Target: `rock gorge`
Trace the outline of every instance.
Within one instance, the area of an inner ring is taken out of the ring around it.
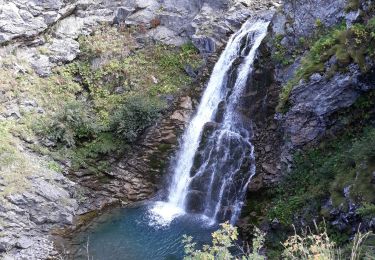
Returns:
[[[332,233],[344,233],[337,240],[346,243],[360,227],[363,231],[375,230],[374,200],[375,188],[374,147],[375,77],[374,66],[375,24],[374,20],[375,8],[373,1],[286,0],[282,2],[262,0],[176,0],[71,1],[59,0],[40,1],[2,0],[0,4],[0,212],[0,257],[7,259],[45,259],[61,257],[64,253],[59,244],[60,238],[73,233],[107,208],[127,205],[161,195],[168,181],[167,169],[179,143],[179,139],[195,112],[213,67],[230,36],[249,18],[266,18],[270,23],[267,34],[258,49],[253,69],[239,102],[241,117],[252,122],[252,141],[255,151],[256,174],[250,183],[241,216],[237,222],[244,240],[251,240],[253,224],[268,232],[266,253],[270,259],[276,259],[280,240],[292,231],[291,224],[299,228],[325,218]],[[319,164],[323,158],[333,158],[343,165],[349,177],[334,173],[325,179],[318,174],[333,171],[333,166]],[[314,180],[314,174],[325,181],[317,188],[326,187],[324,192],[315,191],[308,180]],[[136,114],[133,125],[122,125],[123,117]],[[117,112],[124,102],[136,104]],[[292,179],[301,182],[301,191],[294,186]],[[365,151],[356,158],[349,151]],[[147,97],[146,101],[137,99],[139,93]],[[210,126],[206,126],[204,137],[209,135]],[[312,192],[312,196],[306,198],[300,194]],[[147,123],[140,126],[137,119]],[[100,124],[97,130],[92,124]]]

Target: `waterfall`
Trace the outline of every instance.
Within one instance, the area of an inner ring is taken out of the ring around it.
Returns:
[[[257,50],[266,34],[269,22],[261,21],[254,22],[250,20],[245,22],[241,29],[230,38],[226,47],[215,66],[196,113],[182,136],[180,148],[172,162],[173,176],[169,189],[169,194],[166,202],[157,202],[151,210],[155,220],[160,224],[167,224],[176,217],[187,212],[199,213],[205,216],[213,222],[218,219],[229,219],[233,224],[239,215],[248,184],[255,173],[254,148],[250,141],[251,137],[251,122],[247,122],[241,115],[239,106],[240,100],[248,81]]]

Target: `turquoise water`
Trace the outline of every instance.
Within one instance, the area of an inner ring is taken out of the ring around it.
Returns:
[[[207,222],[198,215],[184,215],[175,219],[167,226],[159,226],[153,223],[153,219],[147,209],[153,205],[144,205],[132,208],[115,209],[99,217],[89,229],[74,238],[73,243],[79,245],[79,248],[75,254],[74,259],[88,259],[86,247],[88,245],[90,259],[99,260],[144,260],[149,259],[158,260],[167,259],[169,260],[182,259],[183,255],[182,235],[186,234],[194,237],[194,241],[199,245],[208,244],[211,239],[211,233],[217,229],[217,226],[208,226]]]

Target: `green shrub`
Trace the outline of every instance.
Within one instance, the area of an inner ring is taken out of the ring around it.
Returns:
[[[265,234],[255,227],[254,238],[252,242],[252,251],[248,253],[243,253],[241,259],[233,255],[231,251],[235,248],[239,249],[240,247],[236,244],[238,237],[238,232],[236,227],[234,227],[227,223],[222,223],[220,229],[212,234],[212,246],[207,245],[203,246],[203,250],[196,250],[196,243],[192,243],[193,239],[194,238],[185,236],[183,242],[185,245],[185,260],[215,260],[213,259],[222,260],[238,259],[249,260],[262,260],[266,259],[265,256],[261,255],[259,251],[263,248],[265,237],[264,239]]]
[[[60,166],[56,161],[49,161],[47,164],[47,168],[51,170],[59,173],[62,172],[63,168],[62,170],[61,164]]]
[[[284,35],[278,34],[280,35],[276,35],[273,40],[273,45],[275,49],[276,50],[272,53],[272,57],[274,61],[280,63],[285,66],[291,64],[292,62],[292,60],[288,59],[288,48],[281,44],[281,42],[284,37]]]
[[[357,210],[357,213],[364,218],[371,218],[375,217],[375,204],[365,203]]]
[[[120,136],[124,140],[128,142],[132,142],[136,140],[139,135],[156,119],[157,119],[161,112],[165,107],[165,103],[156,97],[150,97],[138,95],[128,97],[124,103],[115,111],[113,116],[111,119],[111,126],[118,136]]]
[[[97,135],[92,141],[86,142],[82,144],[74,150],[71,156],[72,162],[72,167],[75,171],[81,168],[86,168],[91,170],[92,172],[97,173],[107,170],[109,166],[108,162],[105,160],[101,161],[101,159],[108,155],[114,157],[120,154],[127,149],[127,145],[118,138],[111,132],[102,132]]]
[[[95,57],[111,58],[116,57],[124,57],[128,55],[132,51],[136,48],[137,44],[130,31],[118,29],[114,27],[103,25],[102,27],[94,31],[92,35],[79,37],[79,41],[81,50],[81,56],[87,59],[91,59]]]
[[[11,134],[9,132],[9,127],[5,124],[7,123],[0,122],[0,171],[5,167],[12,164],[16,159],[17,150],[13,142]]]
[[[88,106],[81,102],[77,101],[74,101],[67,104],[62,110],[57,112],[53,114],[51,118],[48,118],[41,122],[40,121],[39,127],[46,136],[50,139],[54,141],[68,146],[73,147],[80,141],[94,138],[97,133],[101,131],[101,126],[96,123],[95,115]]]

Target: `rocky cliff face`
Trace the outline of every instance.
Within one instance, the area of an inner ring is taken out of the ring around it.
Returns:
[[[79,35],[91,33],[100,23],[111,23],[123,25],[134,25],[141,26],[145,29],[145,34],[139,37],[153,39],[167,44],[180,45],[191,40],[203,53],[212,53],[221,48],[229,35],[238,29],[241,24],[251,15],[251,10],[273,6],[266,1],[257,4],[249,3],[245,1],[188,1],[159,1],[155,0],[141,1],[130,0],[126,1],[97,1],[48,1],[43,3],[26,1],[17,1],[3,2],[0,20],[3,25],[0,30],[0,43],[11,48],[18,48],[19,56],[23,56],[35,69],[40,76],[48,76],[51,72],[51,68],[59,64],[69,62],[75,59],[79,53],[79,45],[77,39]],[[38,52],[40,48],[45,49],[43,53]]]
[[[337,72],[333,76],[320,72],[314,73],[307,79],[303,79],[294,85],[289,97],[287,112],[275,113],[281,91],[301,66],[301,58],[308,52],[293,53],[293,62],[288,61],[286,66],[282,61],[274,57],[275,53],[279,53],[281,47],[285,53],[287,48],[294,49],[302,38],[312,38],[319,26],[323,26],[329,28],[345,21],[349,24],[352,20],[352,14],[345,11],[347,1],[317,1],[306,4],[299,1],[286,1],[282,8],[274,16],[269,34],[261,50],[256,64],[258,68],[249,85],[255,85],[249,95],[254,96],[249,103],[249,117],[254,117],[256,130],[260,125],[266,124],[256,132],[259,136],[264,134],[261,132],[267,132],[266,136],[271,137],[270,141],[261,142],[258,146],[259,161],[267,158],[266,153],[274,153],[272,160],[267,159],[263,161],[279,162],[272,166],[260,164],[258,168],[262,173],[257,177],[263,176],[267,179],[267,174],[281,176],[281,165],[287,166],[291,159],[290,152],[315,145],[327,135],[344,127],[337,119],[333,119],[334,115],[343,110],[352,106],[359,97],[374,89],[374,83],[372,79],[372,62],[368,60],[369,69],[364,73],[357,64],[350,64],[344,72]],[[335,61],[334,57],[324,64],[326,72]],[[282,144],[284,149],[269,149],[276,140],[283,140],[276,143],[275,148]],[[276,133],[282,134],[277,138],[273,138]],[[274,39],[278,37],[277,44]],[[273,135],[272,130],[277,130]],[[256,186],[257,181],[252,185]]]
[[[59,234],[57,229],[79,224],[79,216],[114,203],[127,203],[146,199],[155,194],[162,179],[162,170],[168,157],[177,143],[178,136],[182,131],[194,108],[211,64],[216,60],[215,56],[206,59],[208,65],[199,72],[189,67],[185,68],[187,74],[194,78],[195,89],[186,95],[168,101],[170,106],[161,119],[142,136],[132,147],[132,152],[119,161],[114,156],[107,158],[112,165],[102,178],[87,173],[85,169],[72,172],[70,168],[70,162],[63,158],[53,159],[49,150],[57,145],[52,142],[36,138],[32,129],[28,128],[27,114],[46,115],[50,106],[45,106],[48,102],[39,102],[34,95],[38,89],[30,89],[29,81],[39,80],[33,71],[45,79],[38,84],[47,84],[49,78],[56,76],[55,69],[76,59],[82,51],[78,38],[91,33],[104,23],[119,28],[137,28],[136,41],[139,49],[154,42],[178,46],[190,41],[207,57],[222,48],[230,34],[237,30],[244,21],[257,10],[272,8],[278,6],[267,1],[255,2],[242,0],[229,1],[184,1],[129,0],[119,1],[0,1],[0,38],[1,68],[5,69],[0,91],[0,130],[6,132],[6,139],[0,141],[24,161],[30,163],[23,168],[14,168],[15,162],[11,162],[0,169],[0,210],[0,253],[1,257],[20,259],[44,259],[52,256],[58,257],[51,236],[51,230]],[[62,79],[53,83],[58,91]],[[44,150],[37,152],[32,148],[36,145]],[[51,88],[51,101],[55,98]],[[18,88],[20,81],[25,89]],[[4,154],[0,152],[1,163]]]
[[[298,157],[297,154],[318,154],[328,159],[333,154],[329,147],[330,141],[339,139],[348,132],[353,133],[353,129],[374,128],[374,108],[373,93],[375,85],[373,80],[374,68],[370,52],[365,54],[363,64],[355,58],[347,58],[344,63],[336,49],[344,48],[344,52],[350,53],[350,46],[341,47],[338,39],[326,47],[321,47],[335,28],[337,33],[350,31],[351,26],[361,26],[375,16],[370,1],[361,1],[354,9],[349,7],[351,1],[320,1],[286,1],[273,18],[268,37],[259,53],[254,75],[249,83],[252,88],[246,96],[250,99],[247,108],[254,121],[254,141],[256,149],[257,174],[250,186],[247,209],[244,214],[245,221],[238,222],[246,231],[249,227],[248,222],[260,224],[270,234],[270,241],[287,234],[288,225],[307,226],[313,218],[318,221],[324,217],[330,229],[353,234],[361,221],[363,230],[374,230],[373,214],[365,217],[357,211],[361,206],[360,199],[353,200],[353,196],[349,196],[348,190],[355,186],[353,180],[346,182],[345,188],[338,188],[333,192],[331,187],[341,181],[331,177],[323,190],[324,195],[317,200],[308,200],[301,202],[303,196],[287,189],[298,189],[298,186],[288,185],[283,179],[290,182],[292,178],[299,178],[301,189],[304,190],[303,178],[315,178],[299,168],[299,163],[309,169],[316,167],[310,156]],[[362,183],[369,186],[369,190],[363,191],[356,187],[351,192],[371,193],[374,189],[372,175],[371,160],[362,157],[363,170],[356,171],[358,176],[365,176]],[[317,48],[321,48],[317,55],[320,59],[314,60],[311,53]],[[288,88],[288,96],[284,105],[280,105]],[[291,216],[288,223],[282,220],[286,215]],[[339,203],[331,201],[337,201],[335,192],[342,198]],[[361,140],[360,131],[353,135]],[[335,52],[328,50],[336,43]],[[352,170],[348,165],[347,179]],[[368,42],[361,42],[363,46],[373,44]],[[290,202],[284,204],[276,201],[285,200]],[[347,41],[352,41],[346,33]],[[295,175],[298,170],[302,175]],[[306,188],[305,192],[314,191]],[[289,205],[294,212],[289,212]],[[319,168],[323,173],[325,168]],[[282,190],[278,189],[279,184]]]

